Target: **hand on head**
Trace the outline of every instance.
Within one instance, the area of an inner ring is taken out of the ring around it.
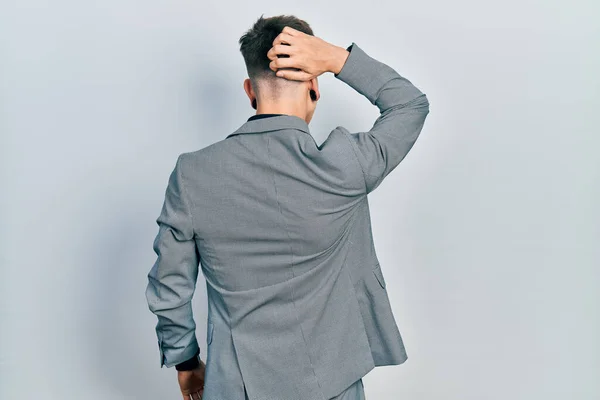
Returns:
[[[288,26],[286,26],[273,42],[273,47],[268,51],[267,56],[271,60],[270,67],[272,70],[277,72],[277,76],[290,80],[307,81],[312,79],[326,72],[332,72],[332,68],[335,64],[336,55],[339,55],[340,48],[329,43],[315,36],[309,35]]]

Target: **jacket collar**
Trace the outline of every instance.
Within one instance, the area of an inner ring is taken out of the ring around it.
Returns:
[[[304,120],[299,117],[291,115],[282,115],[278,116],[274,116],[266,118],[255,119],[246,121],[241,127],[226,137],[227,138],[242,134],[252,134],[261,133],[278,130],[293,129],[299,130],[310,135],[309,127],[305,120]]]

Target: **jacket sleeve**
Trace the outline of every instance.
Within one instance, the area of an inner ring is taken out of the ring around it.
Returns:
[[[429,112],[429,103],[427,97],[408,80],[400,75],[389,66],[372,58],[354,42],[348,48],[350,53],[343,67],[335,77],[346,83],[365,97],[380,110],[380,115],[368,132],[351,133],[343,127],[338,127],[349,140],[352,149],[361,167],[364,176],[366,193],[372,192],[383,180],[403,159],[413,146],[423,127],[425,119]]]
[[[193,316],[191,302],[195,289],[198,274],[199,256],[195,243],[191,207],[185,190],[182,172],[182,154],[177,159],[175,168],[170,175],[161,212],[156,221],[160,228],[153,244],[153,248],[158,257],[147,276],[148,284],[145,293],[150,311],[159,318],[155,329],[157,334],[160,357],[160,366],[172,367],[194,357],[200,351],[195,332],[196,325]]]

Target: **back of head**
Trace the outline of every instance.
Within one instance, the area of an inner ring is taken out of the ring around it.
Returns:
[[[269,66],[271,61],[267,56],[268,51],[270,50],[276,37],[280,34],[285,26],[290,27],[310,35],[315,36],[308,23],[292,15],[282,15],[265,18],[261,15],[251,28],[239,39],[240,49],[244,59],[249,78],[255,91],[259,92],[259,87],[267,87],[270,93],[262,93],[265,95],[276,96],[278,92],[288,87],[292,88],[298,85],[297,83],[276,76],[275,72]]]

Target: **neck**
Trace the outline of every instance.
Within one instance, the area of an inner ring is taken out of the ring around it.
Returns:
[[[261,114],[282,114],[296,116],[306,121],[306,107],[298,104],[288,103],[277,103],[271,102],[271,103],[259,100],[256,115]]]

